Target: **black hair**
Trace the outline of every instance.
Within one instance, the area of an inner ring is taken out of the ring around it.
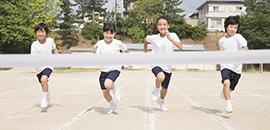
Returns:
[[[103,30],[103,32],[110,31],[111,33],[115,33],[116,31],[115,25],[111,23],[104,23]]]
[[[169,21],[167,17],[163,16],[162,16],[158,18],[156,22],[159,23],[157,22],[161,19],[165,19],[169,25]]]
[[[236,25],[237,24],[238,25],[237,34],[240,28],[240,19],[239,15],[236,16],[231,16],[227,17],[224,23],[225,31],[226,33],[227,31],[226,27],[227,28],[230,24],[232,25]]]
[[[35,33],[40,30],[44,29],[46,32],[46,36],[49,32],[49,29],[47,24],[43,23],[38,23],[40,24],[36,25],[35,29]]]

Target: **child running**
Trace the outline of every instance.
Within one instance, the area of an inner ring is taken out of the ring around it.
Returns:
[[[112,97],[110,93],[110,89],[113,93],[115,99],[118,104],[121,101],[122,97],[119,91],[115,86],[114,83],[118,77],[121,71],[121,65],[118,65],[114,66],[101,66],[101,73],[99,78],[100,86],[103,92],[103,95],[106,100],[110,105],[110,110],[106,113],[112,113],[116,110],[117,106]],[[94,53],[99,54],[119,54],[120,50],[126,52],[124,53],[129,53],[129,50],[128,50],[126,45],[124,44],[119,40],[113,39],[116,34],[116,29],[114,24],[110,23],[105,23],[103,27],[103,31],[104,38],[103,40],[99,40],[93,47],[94,49]],[[129,66],[129,69],[131,69],[131,66]]]
[[[175,33],[170,33],[168,30],[170,26],[169,22],[167,18],[163,16],[162,16],[157,19],[157,28],[160,33],[155,35],[147,35],[144,41],[144,50],[145,54],[147,52],[147,48],[148,42],[152,44],[153,45],[152,52],[153,53],[172,53],[174,50],[174,46],[178,47],[181,50],[183,48],[179,38],[178,37]],[[166,106],[165,105],[164,101],[170,81],[170,80],[172,73],[171,71],[172,65],[167,65],[167,63],[163,63],[165,64],[156,65],[152,66],[152,71],[156,78],[155,85],[151,98],[153,101],[157,101],[157,102],[160,106],[161,110],[165,112],[168,110]],[[160,85],[161,87],[161,92],[160,89]],[[160,92],[160,97],[159,95]]]
[[[240,20],[239,16],[231,16],[227,17],[224,23],[224,24],[226,35],[219,40],[219,43],[220,51],[233,51],[248,50],[247,43],[246,39],[240,34],[238,34],[238,33],[240,26]],[[226,112],[228,113],[232,113],[233,111],[232,105],[230,99],[231,99],[230,92],[234,91],[235,88],[241,76],[242,67],[242,63],[222,63],[221,65],[220,63],[222,80],[223,85],[223,89],[221,93],[221,98],[226,100]]]
[[[53,52],[58,55],[58,51],[55,44],[54,40],[51,38],[47,38],[49,31],[48,25],[43,23],[39,23],[35,28],[35,32],[38,38],[38,40],[32,43],[31,48],[31,54],[34,55],[49,55]],[[50,91],[48,85],[48,79],[53,70],[53,67],[51,66],[45,66],[41,67],[36,67],[36,71],[38,80],[40,82],[42,89],[43,96],[41,102],[40,107],[42,108],[46,108],[50,103]]]

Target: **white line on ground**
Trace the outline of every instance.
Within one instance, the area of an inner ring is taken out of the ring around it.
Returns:
[[[151,85],[153,81],[148,78],[148,80],[146,92],[147,92],[146,95],[146,102],[147,112],[145,116],[145,126],[147,130],[154,130],[155,122],[155,117],[154,117],[155,115],[153,111],[153,109],[150,104],[151,99],[150,98],[150,93],[151,93],[150,89],[152,88]]]
[[[93,105],[89,107],[85,110],[83,111],[79,114],[74,117],[71,122],[66,123],[64,126],[59,129],[59,130],[63,130],[68,127],[73,123],[77,121],[78,120],[88,112],[92,110],[95,106],[100,104],[104,102],[104,100],[102,100],[96,104]]]
[[[97,106],[102,103],[106,101],[103,99],[101,101],[96,104],[93,105],[89,107],[85,110],[83,111],[79,114],[74,117],[71,122],[66,123],[64,126],[59,129],[59,130],[63,130],[67,128],[72,124],[79,120],[79,119],[85,115]],[[138,77],[140,74],[137,75],[132,78],[133,79],[128,81],[130,82],[127,82],[118,88],[120,92],[121,88],[122,88],[126,86]]]
[[[218,122],[220,123],[228,129],[231,130],[233,130],[233,128],[231,127],[226,123],[222,121],[216,116],[214,115],[216,114],[214,114],[202,107],[203,106],[198,105],[198,103],[197,103],[192,100],[187,96],[186,95],[185,93],[178,89],[175,85],[171,84],[172,88],[173,87],[179,92],[190,102],[194,105],[201,109],[203,111],[207,113],[212,117]]]

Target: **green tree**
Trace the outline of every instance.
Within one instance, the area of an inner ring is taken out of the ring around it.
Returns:
[[[36,40],[34,30],[32,27],[33,23],[31,21],[33,20],[28,16],[32,13],[28,5],[28,0],[12,0],[8,1],[0,2],[0,32],[0,53],[19,53],[30,52],[30,46],[33,41]]]
[[[58,18],[57,7],[59,4],[59,2],[55,2],[52,0],[25,0],[10,0],[6,1],[0,1],[0,15],[1,13],[0,20],[0,53],[29,53],[31,45],[37,38],[34,32],[34,28],[38,23],[43,22],[48,24],[51,30],[56,27],[56,19]]]
[[[207,26],[206,25],[200,26],[197,25],[197,26],[192,27],[192,31],[193,31],[191,35],[191,37],[193,40],[197,40],[205,38],[207,35]]]
[[[247,39],[249,48],[252,49],[270,49],[270,25],[269,27],[270,21],[270,5],[269,0],[245,0],[243,4],[247,7],[246,12],[247,10],[247,14],[241,16],[241,20],[240,33]]]
[[[163,16],[167,17],[170,22],[170,25],[178,25],[175,27],[183,25],[185,20],[184,17],[186,15],[179,15],[184,12],[184,10],[180,8],[179,9],[179,5],[181,5],[183,1],[181,0],[162,0],[164,7],[161,12]],[[171,28],[170,31],[178,33],[178,29],[176,28]]]
[[[56,20],[59,20],[60,12],[61,9],[60,6],[62,2],[57,0],[58,1],[52,0],[28,0],[29,8],[31,8],[32,14],[31,12],[30,17],[32,17],[32,23],[34,23],[32,27],[35,27],[38,23],[42,22],[47,23],[50,28],[50,29],[54,29],[59,26],[57,26]]]
[[[84,27],[81,32],[83,36],[87,39],[92,40],[90,41],[95,41],[90,43],[93,45],[95,44],[97,40],[99,40],[103,38],[102,30],[102,26],[98,23],[89,22],[91,23],[87,23]]]
[[[99,23],[99,21],[97,18],[96,20],[95,12],[98,12],[100,16],[104,16],[105,15],[104,11],[105,13],[106,8],[103,8],[103,4],[104,5],[109,1],[105,0],[74,0],[77,4],[79,6],[79,10],[77,10],[77,18],[79,23],[83,24],[85,18],[90,18],[87,20],[94,22],[97,20],[98,20]]]
[[[60,31],[62,35],[62,39],[63,41],[62,45],[68,44],[66,45],[72,46],[74,39],[75,41],[74,37],[77,37],[78,39],[77,32],[79,31],[76,31],[75,26],[71,25],[74,23],[75,23],[75,17],[73,13],[72,7],[77,5],[75,4],[70,3],[70,0],[63,0],[61,5],[60,6],[62,10],[61,9],[61,14],[64,16],[59,19],[64,21],[60,24]]]
[[[156,19],[162,15],[161,13],[161,9],[163,8],[162,0],[139,0],[134,3],[134,9],[132,10],[131,11],[129,15],[131,18],[130,22],[132,20],[135,22],[133,22],[131,23],[137,22],[139,23],[132,26],[137,26],[143,29],[144,31],[144,35],[150,34],[153,33],[154,27],[154,26]],[[134,21],[134,17],[136,20]]]
[[[128,29],[128,35],[130,35],[133,39],[135,42],[143,42],[145,36],[144,31],[139,28],[138,26],[134,26],[134,27]]]

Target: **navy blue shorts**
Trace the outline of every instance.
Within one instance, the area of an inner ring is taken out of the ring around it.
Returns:
[[[109,79],[113,81],[114,83],[115,81],[118,77],[120,73],[120,71],[116,70],[112,70],[114,71],[106,72],[101,72],[99,79],[101,89],[103,90],[107,89],[106,88],[104,84],[106,79]]]
[[[237,85],[239,80],[241,76],[241,74],[238,74],[230,70],[225,68],[226,69],[222,69],[221,71],[222,81],[221,80],[222,84],[225,80],[229,79],[230,81],[230,86],[231,90],[234,90],[236,86]]]
[[[38,81],[41,83],[41,78],[44,74],[45,75],[49,78],[51,73],[52,73],[52,70],[49,68],[45,68],[41,73],[37,74]]]
[[[168,88],[170,81],[172,73],[168,73],[162,70],[162,68],[158,66],[157,66],[153,68],[152,71],[156,78],[158,76],[156,75],[160,72],[163,72],[165,76],[165,78],[163,82],[162,81],[161,85],[164,89],[168,89]]]

